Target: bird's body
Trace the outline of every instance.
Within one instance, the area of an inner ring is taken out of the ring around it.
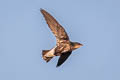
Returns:
[[[59,60],[58,61],[57,67],[64,63],[65,60],[69,57],[73,50],[74,50],[80,47],[81,46],[83,45],[81,44],[76,42],[72,42],[70,41],[68,36],[64,28],[52,17],[49,13],[42,9],[41,8],[41,12],[45,18],[46,21],[49,27],[55,36],[57,41],[56,46],[50,50],[43,50],[42,55],[43,59],[47,62],[48,62],[55,56],[60,56]]]

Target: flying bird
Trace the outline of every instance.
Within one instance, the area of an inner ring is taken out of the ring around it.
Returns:
[[[42,56],[45,61],[48,62],[55,56],[60,56],[57,64],[56,67],[58,67],[64,63],[71,54],[73,50],[74,50],[84,45],[80,44],[82,43],[74,42],[70,41],[70,40],[64,28],[56,21],[54,17],[49,14],[48,12],[43,9],[40,9],[40,10],[44,17],[46,21],[46,22],[54,35],[55,35],[56,39],[56,46],[49,50],[42,50]]]

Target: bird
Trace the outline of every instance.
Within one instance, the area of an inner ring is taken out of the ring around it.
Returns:
[[[49,50],[42,50],[42,58],[47,62],[49,62],[53,57],[58,56],[59,56],[59,57],[56,67],[58,67],[62,65],[68,58],[71,54],[73,50],[77,50],[76,49],[81,47],[82,45],[83,47],[83,44],[76,42],[74,42],[70,41],[69,37],[66,31],[65,30],[58,22],[52,15],[45,10],[44,9],[40,9],[40,13],[41,12],[43,16],[46,21],[46,22],[48,25],[48,26],[54,35],[55,35],[56,39],[56,43],[55,47],[54,47]]]

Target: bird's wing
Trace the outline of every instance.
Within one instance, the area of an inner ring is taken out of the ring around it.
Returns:
[[[60,57],[56,66],[57,67],[58,67],[64,63],[70,55],[71,55],[72,51],[64,53],[60,56]]]
[[[56,37],[57,38],[57,42],[60,40],[69,40],[69,38],[64,28],[52,17],[49,13],[42,9],[40,10],[44,17],[49,27],[53,33]]]

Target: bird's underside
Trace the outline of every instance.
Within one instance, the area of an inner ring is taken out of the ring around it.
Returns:
[[[46,21],[46,22],[51,30],[55,36],[57,41],[56,46],[50,50],[43,50],[42,55],[43,59],[47,62],[48,62],[55,56],[60,56],[59,61],[58,59],[57,67],[64,63],[70,55],[72,52],[72,50],[74,50],[80,47],[80,44],[82,47],[82,44],[78,43],[75,43],[70,41],[68,36],[64,28],[52,17],[49,13],[42,9],[40,10],[44,17]]]

